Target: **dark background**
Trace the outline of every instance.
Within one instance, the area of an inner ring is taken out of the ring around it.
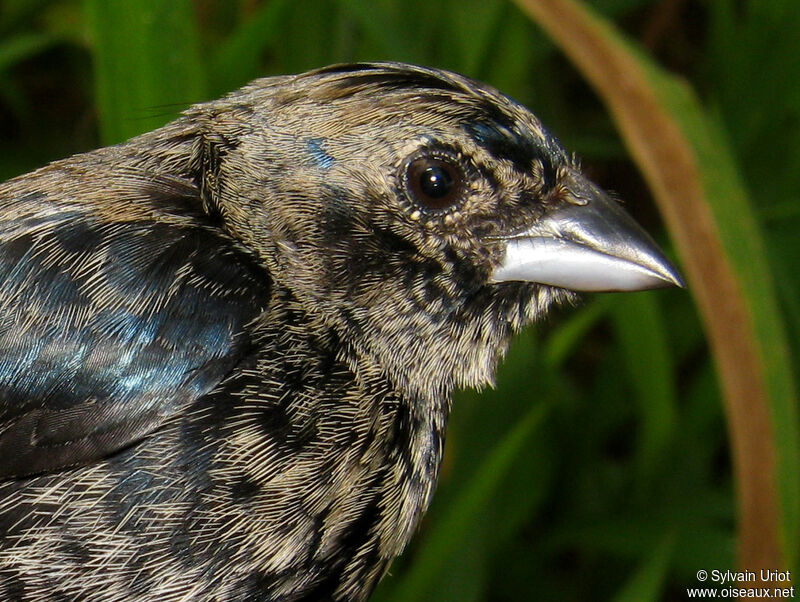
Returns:
[[[685,600],[685,587],[698,586],[697,570],[735,569],[736,505],[722,404],[712,360],[689,291],[669,290],[649,293],[587,296],[580,307],[560,310],[547,322],[518,336],[500,372],[497,389],[457,395],[439,490],[418,535],[378,590],[377,600]],[[648,191],[601,103],[565,58],[514,4],[503,0],[300,0],[190,0],[129,2],[94,0],[0,0],[0,181],[51,161],[157,127],[190,103],[219,96],[256,77],[302,71],[332,63],[362,60],[399,60],[455,70],[486,81],[531,108],[581,161],[595,181],[619,195],[630,212],[670,251],[671,247]],[[800,11],[796,0],[600,0],[590,3],[646,53],[691,85],[728,144],[765,240],[765,251],[791,349],[790,365],[797,376],[800,325]]]

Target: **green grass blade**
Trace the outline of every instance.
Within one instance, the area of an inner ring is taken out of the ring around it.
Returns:
[[[675,546],[675,537],[671,534],[667,534],[638,570],[628,581],[614,599],[617,602],[635,602],[660,599]]]
[[[10,32],[18,31],[21,25],[25,23],[42,11],[42,9],[48,5],[53,3],[53,0],[5,0],[0,3],[0,37],[7,35]]]
[[[386,2],[379,2],[372,0],[338,0],[338,4],[354,19],[368,36],[384,50],[386,54],[395,60],[420,63],[424,62],[424,56],[416,36],[407,35],[402,28],[396,27],[397,15],[389,9]]]
[[[589,304],[569,316],[562,319],[544,343],[542,353],[542,363],[545,369],[550,372],[555,372],[561,369],[564,363],[575,351],[589,330],[610,312],[612,302],[617,299],[609,295],[594,297]]]
[[[448,6],[448,13],[451,17],[446,21],[454,31],[450,37],[454,52],[459,59],[453,65],[459,71],[469,74],[476,74],[484,61],[492,39],[497,33],[497,28],[506,3],[495,0],[451,0]]]
[[[47,49],[57,41],[53,36],[47,34],[33,33],[24,33],[9,38],[0,42],[0,72],[14,66],[19,62]]]
[[[462,544],[479,518],[481,510],[488,502],[501,481],[511,467],[528,439],[542,423],[550,406],[545,404],[539,404],[531,409],[495,447],[478,468],[472,478],[453,501],[448,512],[426,536],[412,566],[388,598],[395,602],[427,599],[431,586],[436,580],[447,560],[458,550],[463,551]]]
[[[102,138],[105,144],[118,143],[138,134],[163,125],[189,104],[204,99],[204,73],[199,50],[199,39],[192,5],[189,0],[144,0],[134,3],[117,0],[86,0],[84,4],[95,64],[96,90]]]
[[[289,0],[273,0],[260,6],[254,15],[242,24],[223,42],[214,55],[210,70],[210,86],[214,96],[229,92],[260,75],[259,70],[260,60],[264,51],[275,39],[282,27],[286,11],[290,4]]]
[[[719,122],[705,113],[689,88],[647,63],[646,71],[652,85],[665,107],[680,125],[697,156],[705,195],[716,222],[721,244],[739,282],[739,288],[756,349],[759,371],[765,394],[768,432],[764,433],[756,422],[754,399],[732,408],[731,387],[735,386],[736,375],[729,375],[728,391],[728,418],[739,435],[733,434],[732,452],[740,464],[748,461],[759,490],[742,492],[740,482],[740,512],[748,504],[756,503],[755,514],[768,513],[771,503],[766,497],[777,494],[775,505],[779,515],[777,538],[782,556],[774,565],[797,569],[800,552],[800,433],[798,421],[797,388],[793,376],[785,324],[778,307],[775,288],[759,226],[731,151],[726,134]],[[756,541],[766,540],[762,524],[757,517],[750,536]],[[740,557],[759,557],[763,552],[740,550]],[[742,481],[746,468],[740,467],[738,477]],[[749,536],[742,532],[743,545]],[[752,560],[743,567],[756,566]],[[776,463],[773,468],[766,460]]]
[[[638,406],[641,418],[638,440],[637,460],[640,488],[649,484],[677,427],[677,404],[672,361],[667,342],[666,327],[656,298],[651,294],[623,295],[615,299],[612,313],[615,328]]]
[[[626,140],[650,184],[682,256],[688,280],[705,323],[725,397],[739,502],[739,562],[743,568],[796,568],[800,546],[800,436],[798,432],[797,391],[791,368],[790,354],[759,227],[722,126],[705,111],[686,84],[665,72],[622,38],[610,25],[590,12],[586,5],[570,0],[517,0],[550,34],[578,66],[608,104]]]

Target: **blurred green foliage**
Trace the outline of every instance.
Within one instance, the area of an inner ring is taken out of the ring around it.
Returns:
[[[670,290],[632,295],[589,296],[581,307],[558,311],[552,320],[518,336],[500,372],[495,390],[459,393],[455,402],[440,486],[420,532],[379,588],[376,600],[683,600],[699,569],[734,569],[736,507],[720,397],[705,339],[687,291]],[[264,0],[200,0],[124,2],[117,0],[0,0],[0,180],[28,171],[48,161],[125,138],[168,121],[190,102],[215,97],[259,76],[296,72],[332,63],[365,60],[411,61],[456,70],[493,84],[532,109],[582,161],[595,180],[623,197],[629,210],[655,234],[662,231],[648,194],[601,105],[567,62],[516,7],[505,0]],[[691,83],[727,138],[760,219],[797,372],[800,353],[800,45],[800,5],[794,0],[597,0],[592,4],[658,60]]]

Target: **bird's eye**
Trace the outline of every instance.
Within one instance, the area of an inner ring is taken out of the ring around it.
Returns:
[[[406,185],[413,200],[424,209],[436,211],[447,209],[460,201],[464,190],[464,174],[462,168],[456,163],[451,160],[427,157],[421,157],[409,162],[406,175]]]

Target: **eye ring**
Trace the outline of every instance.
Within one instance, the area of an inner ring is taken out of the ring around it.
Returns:
[[[420,208],[427,212],[439,213],[448,210],[456,205],[462,200],[466,186],[466,175],[459,161],[450,156],[426,154],[414,158],[408,162],[405,171],[405,188],[410,199]]]

